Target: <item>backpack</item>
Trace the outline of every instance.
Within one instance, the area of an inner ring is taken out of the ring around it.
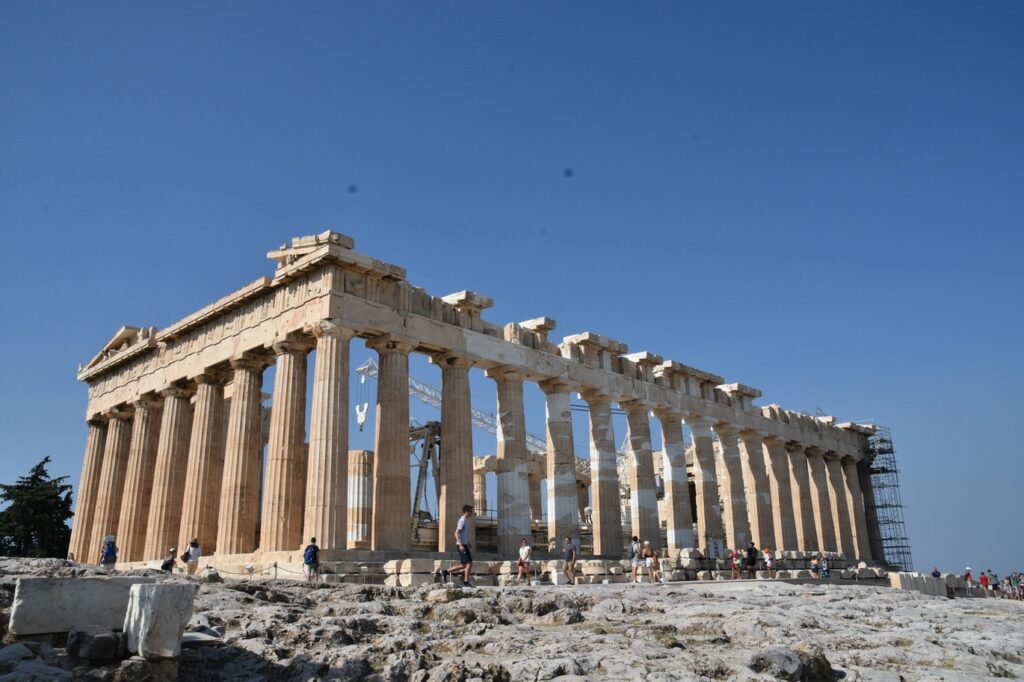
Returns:
[[[309,544],[305,550],[304,555],[304,564],[311,565],[318,562],[318,551],[315,545]]]
[[[638,543],[632,542],[631,543],[627,551],[627,558],[631,560],[637,558],[639,555],[640,551]]]

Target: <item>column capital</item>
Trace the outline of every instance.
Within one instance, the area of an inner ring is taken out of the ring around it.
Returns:
[[[517,370],[507,366],[497,366],[489,369],[485,370],[485,375],[497,382],[508,381],[515,381],[522,382],[527,377]]]
[[[159,409],[162,405],[163,399],[159,394],[149,393],[142,396],[129,404],[136,410],[145,409]]]
[[[834,451],[829,450],[824,452],[824,457],[826,461],[830,461],[837,460],[841,459],[841,455]]]
[[[683,418],[681,413],[671,408],[663,407],[655,407],[653,411],[655,415],[661,422],[668,421],[675,421],[682,422]]]
[[[194,391],[191,388],[174,385],[170,385],[160,390],[159,393],[163,398],[180,398],[185,399],[190,398]]]
[[[844,466],[851,465],[855,466],[862,460],[858,457],[851,455],[847,454],[840,457],[841,462]]]
[[[806,446],[805,449],[805,453],[807,457],[823,457],[824,451],[814,446]]]
[[[801,442],[789,440],[784,442],[784,447],[788,452],[797,453],[804,453],[805,447]]]
[[[716,422],[713,427],[716,433],[718,433],[720,437],[738,437],[740,429],[737,425],[727,422]]]
[[[371,349],[376,351],[381,354],[387,353],[408,354],[414,350],[417,344],[413,339],[390,334],[383,334],[366,341],[366,346]]]
[[[611,402],[611,397],[597,389],[585,388],[579,391],[581,397],[589,406],[600,405],[609,405]]]
[[[628,413],[645,412],[645,413],[650,411],[653,404],[645,400],[637,399],[624,399],[618,401],[619,407],[624,411]]]
[[[102,414],[97,414],[87,419],[86,422],[89,426],[101,428],[106,428],[108,419],[106,415]]]
[[[740,428],[738,432],[739,437],[746,440],[755,438],[763,442],[766,440],[766,436],[756,429],[746,428]]]
[[[538,382],[538,386],[546,395],[571,393],[575,388],[573,384],[560,377],[556,377]]]
[[[120,406],[110,409],[103,413],[103,416],[110,420],[126,421],[132,418],[134,410],[130,407],[124,406]]]
[[[714,423],[711,418],[701,414],[693,412],[682,415],[683,419],[687,425],[692,429],[697,428],[712,428]]]
[[[304,354],[309,352],[313,348],[313,344],[310,339],[290,334],[287,338],[273,343],[269,346],[275,355],[279,356],[287,354]]]
[[[209,384],[212,385],[222,386],[228,381],[229,377],[227,373],[222,370],[210,368],[204,370],[203,373],[191,378],[197,385]]]
[[[229,365],[232,370],[243,369],[259,371],[273,363],[272,356],[266,351],[247,351],[239,355],[230,358]]]
[[[446,352],[437,353],[430,356],[430,362],[441,367],[462,368],[467,369],[475,366],[475,361],[453,351],[444,351]]]
[[[356,334],[355,330],[342,326],[337,320],[326,318],[305,327],[304,331],[308,332],[318,339],[324,337],[331,337],[346,340],[353,338]]]

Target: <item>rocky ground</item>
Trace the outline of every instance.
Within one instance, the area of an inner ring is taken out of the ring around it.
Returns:
[[[827,584],[798,585],[767,581],[669,583],[665,585],[447,589],[438,585],[415,588],[346,585],[313,587],[288,581],[268,582],[203,583],[189,629],[221,637],[224,643],[184,650],[178,665],[180,680],[531,680],[544,679],[743,680],[762,679],[825,680],[940,680],[1017,679],[1024,674],[1024,602],[989,599],[945,599],[884,588]],[[90,667],[47,644],[23,642],[0,648],[0,680],[26,678],[9,676],[30,664],[73,671],[74,678],[144,680],[147,670],[125,670],[125,663]],[[18,573],[65,575],[96,569],[62,568],[57,563],[0,561],[0,593],[9,605]]]

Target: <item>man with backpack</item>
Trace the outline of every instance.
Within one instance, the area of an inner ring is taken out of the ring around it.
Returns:
[[[632,578],[631,582],[635,583],[639,582],[638,577],[638,571],[641,561],[642,548],[638,536],[632,536],[630,545],[627,550],[627,558],[630,562],[632,570]]]
[[[319,548],[316,542],[316,537],[311,537],[309,546],[308,544],[304,550],[303,569],[308,582],[317,582],[319,571]]]

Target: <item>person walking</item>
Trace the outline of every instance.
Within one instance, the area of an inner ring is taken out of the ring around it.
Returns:
[[[186,569],[187,575],[191,576],[195,574],[198,567],[198,562],[201,557],[201,551],[198,538],[193,538],[180,558],[186,563]]]
[[[756,574],[758,557],[758,551],[754,543],[750,542],[746,551],[746,568],[750,579],[756,578]]]
[[[308,582],[317,582],[319,573],[319,548],[316,542],[316,538],[312,537],[304,550],[303,569]]]
[[[660,582],[660,564],[658,560],[657,552],[652,546],[649,540],[645,540],[642,554],[644,559],[647,571],[652,583]]]
[[[104,536],[103,544],[101,550],[99,565],[107,570],[113,570],[117,562],[117,557],[118,549],[113,535]]]
[[[820,577],[820,570],[821,554],[812,558],[810,562],[810,572],[812,573],[812,577],[816,579]]]
[[[631,576],[631,583],[639,583],[638,570],[641,563],[641,558],[642,550],[638,536],[633,535],[631,539],[631,542],[627,550],[627,558],[630,562],[632,571]]]
[[[823,557],[819,563],[820,568],[821,576],[824,579],[830,578],[830,569],[829,562],[827,557]]]
[[[518,568],[518,572],[515,581],[515,585],[518,586],[522,578],[526,578],[528,584],[529,582],[529,575],[532,553],[532,549],[526,538],[523,538],[518,552],[519,556],[517,564]]]
[[[468,524],[474,513],[473,505],[463,505],[463,514],[459,518],[454,534],[456,540],[459,559],[459,565],[450,570],[442,568],[441,577],[443,582],[448,582],[450,574],[461,572],[464,587],[476,587],[471,579],[473,561],[469,541],[469,531]]]
[[[575,585],[576,575],[575,564],[578,556],[576,548],[570,536],[565,536],[563,544],[563,552],[564,558],[563,573],[567,579],[570,586]]]
[[[766,570],[769,578],[775,578],[774,567],[774,561],[771,552],[770,548],[764,548],[764,561]]]
[[[173,547],[168,549],[168,555],[161,564],[161,571],[168,573],[172,573],[176,558],[175,553],[177,549]]]
[[[731,579],[738,579],[742,577],[741,566],[742,558],[738,549],[733,549],[729,555],[730,563]]]
[[[965,581],[967,593],[970,594],[973,588],[973,580],[972,571],[971,567],[967,566],[963,575],[963,580]]]

